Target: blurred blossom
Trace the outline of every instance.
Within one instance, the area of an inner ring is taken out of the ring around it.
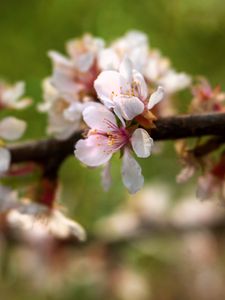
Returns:
[[[22,237],[25,241],[37,243],[53,238],[61,240],[77,240],[84,241],[86,236],[83,228],[77,223],[66,217],[58,210],[54,209],[49,211],[43,206],[36,204],[32,203],[28,205],[24,205],[18,210],[11,210],[8,214],[7,219],[8,223],[11,228],[16,230]]]
[[[96,227],[96,233],[105,239],[112,239],[129,238],[129,237],[137,234],[144,221],[145,222],[156,222],[160,224],[165,222],[168,218],[170,193],[171,192],[168,186],[166,186],[155,184],[151,184],[144,188],[137,195],[129,197],[125,205],[119,209],[115,213],[110,216],[101,219],[97,222]]]
[[[111,44],[108,48],[104,49],[100,52],[99,59],[99,64],[101,69],[106,70],[118,70],[120,64],[124,58],[124,57],[128,57],[131,61],[135,69],[141,72],[146,64],[148,57],[148,40],[147,35],[139,31],[129,31],[125,35],[111,43]]]
[[[104,42],[100,39],[94,38],[90,35],[84,35],[83,38],[70,41],[67,45],[68,58],[54,51],[50,51],[49,55],[52,60],[53,64],[53,73],[50,81],[60,94],[67,94],[76,100],[78,93],[87,94],[87,95],[93,91],[93,83],[98,73],[98,68],[96,60],[99,52],[102,48],[104,46]]]
[[[3,140],[10,141],[14,141],[18,139],[23,135],[25,131],[27,126],[25,122],[14,117],[4,117],[0,122],[0,174],[5,172],[9,169],[11,160],[11,155],[8,149],[4,148],[5,144]]]
[[[219,159],[219,161],[214,164],[208,172],[199,177],[198,181],[197,192],[197,196],[202,200],[213,198],[217,198],[219,200],[223,203],[225,202],[225,180],[224,182],[225,176],[225,154],[223,153]]]
[[[67,94],[60,94],[54,86],[50,82],[50,78],[43,81],[44,97],[45,102],[37,107],[42,112],[48,112],[48,122],[47,133],[52,134],[57,138],[62,140],[67,138],[73,134],[76,131],[80,129],[82,117],[82,112],[86,104],[86,101],[82,102],[79,101],[79,97],[76,101]]]
[[[196,199],[193,199],[193,197],[186,197],[179,202],[174,209],[172,213],[172,219],[174,223],[175,224],[181,226],[201,226],[203,227],[217,222],[218,221],[223,219],[225,215],[225,210],[220,206],[216,203],[212,202],[203,202],[205,203],[200,202]]]
[[[212,87],[208,81],[204,77],[200,77],[197,82],[192,88],[192,92],[194,97],[192,100],[190,107],[190,112],[192,113],[196,113],[217,112],[221,112],[225,111],[225,93],[222,92],[220,86],[215,86],[217,87],[213,88]]]
[[[139,273],[136,271],[131,269],[131,268],[122,267],[117,269],[116,269],[113,274],[113,282],[112,291],[115,296],[122,300],[148,300],[152,299],[151,294],[151,287],[149,283],[146,279],[143,274]]]
[[[3,81],[1,81],[0,84],[0,109],[10,108],[11,109],[23,109],[30,105],[33,101],[29,98],[21,98],[25,92],[25,83],[23,82],[18,82],[13,85],[10,85]]]
[[[3,217],[3,223],[5,223],[5,227],[9,229],[18,240],[27,243],[40,245],[45,242],[45,240],[60,240],[77,241],[75,240],[84,241],[86,237],[84,229],[76,222],[66,217],[57,208],[50,209],[44,205],[32,202],[26,198],[20,198],[18,192],[4,186],[0,186],[0,217]]]

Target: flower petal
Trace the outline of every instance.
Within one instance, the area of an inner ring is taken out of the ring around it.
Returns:
[[[146,100],[146,99],[148,95],[148,88],[146,84],[145,80],[141,73],[136,71],[137,70],[133,70],[133,80],[135,84],[135,87],[137,90],[139,98],[143,101]]]
[[[120,65],[119,70],[120,73],[124,78],[128,84],[131,84],[132,78],[132,64],[131,60],[127,57],[125,57],[122,61]]]
[[[135,130],[131,138],[131,143],[134,151],[138,157],[146,158],[146,157],[150,156],[153,145],[153,140],[149,135],[147,131],[141,128],[139,128]]]
[[[111,108],[114,106],[113,101],[113,97],[116,96],[120,95],[121,91],[122,88],[126,87],[126,83],[124,78],[121,76],[119,72],[113,71],[103,71],[97,78],[94,83],[94,87],[100,100],[104,103],[103,104],[107,106],[107,108]]]
[[[144,104],[140,99],[136,97],[124,96],[119,96],[114,99],[115,111],[116,112],[117,112],[126,120],[131,120],[135,118],[136,116],[141,114],[144,110]]]
[[[63,111],[63,115],[66,120],[73,122],[73,121],[77,121],[81,120],[82,112],[84,108],[84,107],[83,103],[77,102],[73,103],[68,107],[68,108]]]
[[[8,150],[4,148],[0,148],[0,173],[6,172],[9,168],[11,160],[11,156],[9,151]]]
[[[122,162],[122,179],[123,183],[130,193],[133,194],[140,190],[143,186],[144,182],[144,178],[142,174],[140,165],[137,162],[131,155],[129,149],[125,149]]]
[[[111,166],[110,162],[109,162],[105,164],[102,170],[101,175],[101,181],[104,191],[108,191],[111,185],[112,181],[112,177],[110,172]]]
[[[191,77],[184,73],[177,73],[173,70],[170,70],[160,79],[159,84],[161,84],[164,88],[167,94],[168,93],[174,93],[183,89],[187,88],[191,83]]]
[[[113,113],[107,109],[104,105],[95,103],[97,104],[93,106],[91,105],[90,105],[85,108],[83,112],[83,118],[86,123],[90,128],[100,130],[106,132],[110,131],[110,125],[117,127],[116,119]]]
[[[66,57],[62,55],[56,51],[49,51],[48,54],[49,57],[52,61],[54,65],[54,66],[66,68],[72,68],[73,64],[72,65],[72,61],[71,61]]]
[[[165,94],[164,90],[165,89],[160,86],[159,86],[155,92],[151,95],[149,100],[148,107],[149,111],[151,109],[163,99]]]
[[[0,136],[4,139],[11,141],[18,139],[22,136],[25,131],[26,127],[26,123],[24,121],[17,119],[13,117],[5,117],[0,123]]]
[[[98,57],[98,64],[100,68],[100,69],[105,70],[117,70],[119,66],[120,60],[118,55],[113,49],[109,48],[105,49],[103,49],[100,53]]]
[[[7,106],[14,105],[19,98],[24,94],[25,88],[25,83],[23,82],[17,82],[17,83],[4,91],[2,97],[2,102]]]
[[[75,151],[74,153],[76,158],[86,165],[92,167],[96,167],[104,164],[108,162],[110,159],[112,155],[112,151],[109,151],[109,147],[107,143],[108,139],[107,138],[103,136],[96,135],[92,135],[87,138],[88,139],[83,139],[79,140],[75,146]]]

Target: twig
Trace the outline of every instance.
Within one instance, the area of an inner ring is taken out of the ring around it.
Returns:
[[[225,113],[209,113],[211,114],[191,115],[183,115],[158,119],[155,122],[156,128],[152,129],[150,133],[154,140],[170,140],[193,137],[212,136],[218,136],[225,137]],[[7,148],[11,151],[12,163],[17,163],[31,161],[39,163],[45,163],[55,157],[57,162],[62,162],[65,158],[73,153],[76,141],[81,138],[83,132],[76,132],[73,136],[66,140],[60,141],[53,139],[48,139],[14,145]]]

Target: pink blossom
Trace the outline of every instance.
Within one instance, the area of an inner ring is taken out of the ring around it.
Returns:
[[[82,139],[78,141],[75,147],[75,156],[84,164],[91,167],[97,167],[108,163],[114,153],[123,149],[122,174],[123,184],[126,186],[130,193],[136,193],[143,185],[144,181],[139,164],[136,161],[131,154],[131,147],[136,155],[143,158],[147,157],[151,154],[151,150],[153,143],[153,141],[146,130],[140,128],[136,129],[128,128],[123,125],[120,128],[117,124],[116,116],[104,106],[96,103],[87,107],[83,112],[83,116],[84,120],[90,128],[86,139]]]

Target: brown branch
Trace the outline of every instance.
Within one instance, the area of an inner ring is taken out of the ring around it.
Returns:
[[[225,113],[209,113],[211,114],[191,115],[183,115],[165,118],[161,118],[155,121],[156,128],[151,130],[150,134],[154,140],[170,140],[193,137],[212,136],[218,136],[225,137]],[[42,163],[46,163],[51,159],[55,158],[59,163],[69,155],[73,154],[74,146],[77,140],[81,138],[83,132],[78,132],[65,141],[60,141],[53,139],[48,139],[20,144],[9,147],[12,159],[12,163],[17,163],[31,161]]]

